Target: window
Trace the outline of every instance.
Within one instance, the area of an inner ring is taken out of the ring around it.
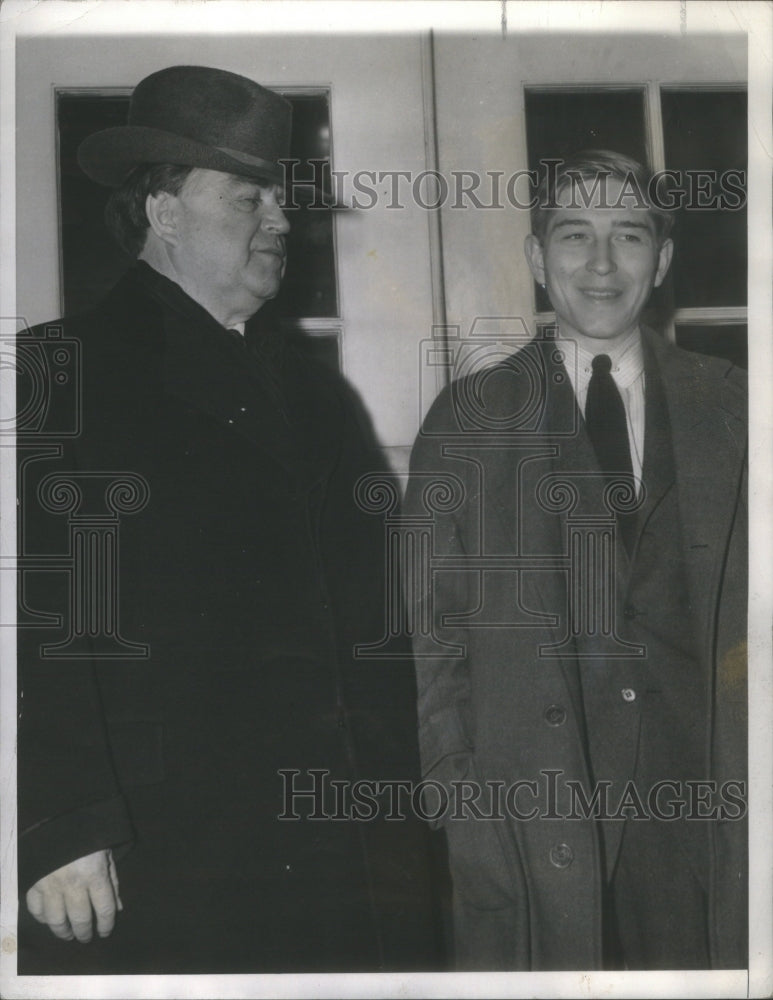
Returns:
[[[683,186],[688,183],[701,208],[682,208],[675,212],[674,236],[676,247],[672,268],[662,287],[654,291],[644,320],[664,332],[668,339],[688,349],[725,358],[747,367],[747,265],[745,192],[747,140],[746,91],[737,87],[662,86],[652,83],[632,87],[525,88],[526,130],[530,169],[536,169],[543,158],[558,158],[585,147],[610,148],[648,163],[652,170],[680,170]],[[551,327],[555,320],[543,290],[535,286],[535,301],[538,327]]]
[[[103,223],[104,207],[111,191],[89,180],[80,169],[75,158],[80,141],[93,132],[126,123],[130,91],[88,90],[57,92],[62,305],[65,314],[72,314],[93,305],[105,294],[131,262],[106,231]],[[280,296],[261,310],[261,322],[280,324],[295,335],[310,354],[340,370],[341,323],[339,316],[333,213],[303,206],[289,212],[288,265]],[[294,173],[298,181],[329,177],[331,150],[330,95],[326,89],[283,91],[294,107],[290,158],[299,161]]]

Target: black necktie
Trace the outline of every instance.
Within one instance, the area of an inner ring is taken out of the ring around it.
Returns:
[[[594,356],[592,363],[593,373],[589,383],[585,411],[585,419],[587,430],[601,468],[605,474],[620,473],[633,474],[624,404],[611,373],[611,360],[607,354]]]

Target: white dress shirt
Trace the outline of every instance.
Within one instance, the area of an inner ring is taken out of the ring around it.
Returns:
[[[645,424],[645,375],[640,333],[635,329],[622,343],[607,348],[600,339],[598,351],[590,352],[574,341],[564,341],[560,336],[556,339],[564,354],[567,373],[575,394],[580,410],[584,414],[589,382],[592,375],[592,360],[595,355],[608,354],[612,364],[611,373],[620,393],[625,409],[633,474],[637,483],[637,494],[641,493],[641,479],[643,459]]]

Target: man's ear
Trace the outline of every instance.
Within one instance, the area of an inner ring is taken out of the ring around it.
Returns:
[[[176,246],[179,240],[178,231],[178,199],[168,192],[162,191],[155,195],[148,195],[145,204],[145,210],[151,231],[162,241],[171,246]]]
[[[544,254],[542,245],[539,239],[533,234],[529,234],[526,238],[524,244],[524,251],[529,268],[535,281],[541,285],[545,283],[545,277]]]
[[[673,241],[669,238],[664,241],[660,248],[658,256],[658,264],[654,281],[654,287],[659,287],[663,281],[669,269],[672,259],[674,246]]]

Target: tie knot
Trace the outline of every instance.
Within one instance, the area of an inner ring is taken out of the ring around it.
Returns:
[[[594,374],[600,374],[602,375],[610,373],[612,365],[610,357],[604,353],[593,357],[592,362],[592,369]]]

